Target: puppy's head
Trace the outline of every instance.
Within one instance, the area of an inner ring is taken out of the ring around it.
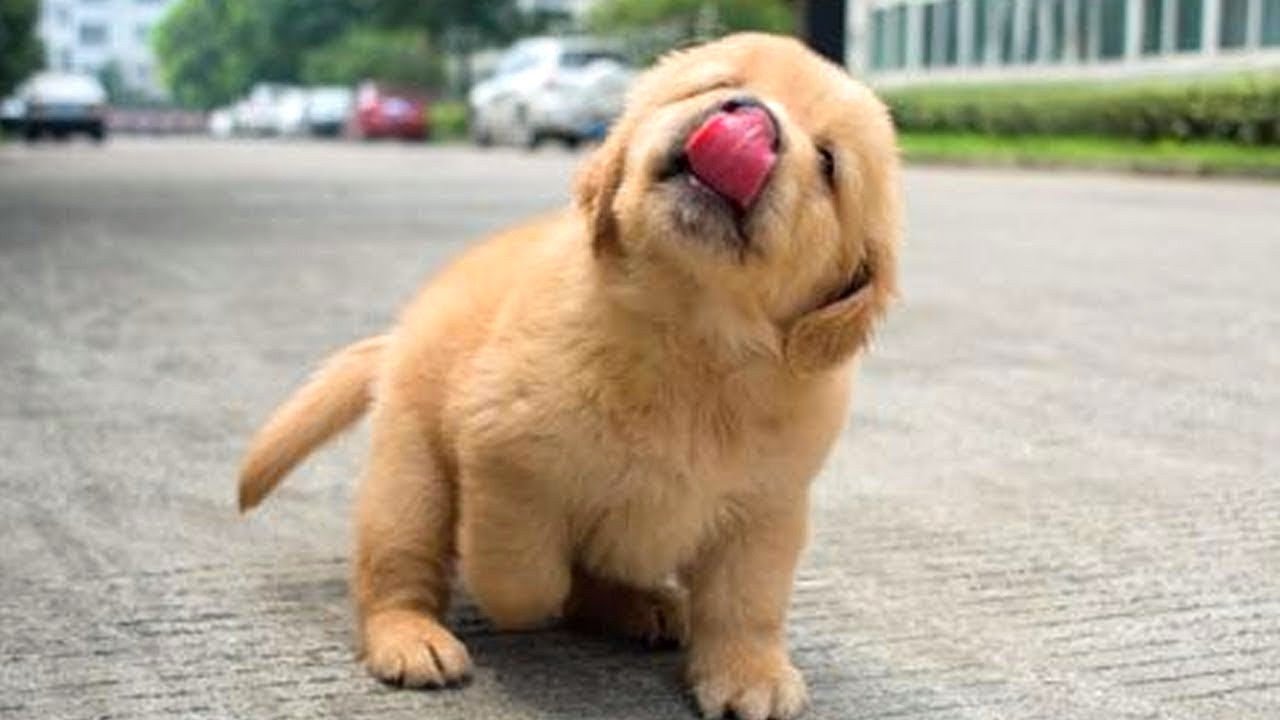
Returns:
[[[895,290],[895,250],[901,230],[896,142],[888,112],[867,88],[793,39],[746,33],[667,56],[635,83],[623,114],[602,146],[587,161],[576,186],[576,200],[586,217],[596,255],[633,294],[678,298],[691,305],[683,310],[698,316],[697,304],[715,308],[717,323],[758,329],[748,342],[779,356],[796,372],[816,371],[842,364],[863,344]]]

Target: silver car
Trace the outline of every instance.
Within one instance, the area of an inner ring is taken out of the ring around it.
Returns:
[[[60,72],[41,72],[26,80],[18,89],[15,96],[23,111],[22,128],[27,139],[35,140],[47,134],[60,139],[74,133],[85,133],[98,142],[106,138],[107,94],[100,82],[92,76]]]
[[[492,77],[476,85],[469,94],[470,128],[473,141],[482,145],[501,143],[533,148],[546,139],[558,139],[572,146],[584,140],[600,138],[621,111],[626,90],[634,74],[620,54],[606,41],[584,37],[542,37],[519,41],[503,54]]]

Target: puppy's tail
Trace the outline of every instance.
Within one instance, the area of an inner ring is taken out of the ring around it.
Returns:
[[[284,476],[308,455],[361,417],[371,402],[373,380],[389,336],[381,335],[362,340],[344,348],[329,358],[314,376],[281,406],[255,436],[242,461],[239,478],[239,507],[242,512],[252,509],[274,489]]]

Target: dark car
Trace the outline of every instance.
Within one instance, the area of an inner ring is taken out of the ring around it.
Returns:
[[[428,111],[428,101],[424,93],[405,88],[397,88],[376,82],[368,81],[360,85],[357,92],[354,131],[361,138],[395,138],[409,140],[424,140],[429,136]]]
[[[83,133],[98,141],[106,138],[107,95],[100,82],[91,76],[58,72],[43,72],[35,75],[22,84],[15,95],[23,106],[22,132],[31,141],[47,135],[62,139],[74,133]]]

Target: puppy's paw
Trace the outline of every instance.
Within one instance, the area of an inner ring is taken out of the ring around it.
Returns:
[[[688,638],[689,625],[687,592],[677,587],[663,587],[651,589],[641,589],[605,580],[580,578],[575,580],[574,590],[565,608],[566,623],[571,627],[587,632],[617,635],[642,642],[651,647],[683,646]]]
[[[653,647],[668,646],[683,646],[687,641],[689,630],[688,604],[686,592],[677,588],[661,588],[647,591],[636,591],[636,597],[619,620],[619,631],[626,637],[640,640]]]
[[[807,690],[802,676],[780,649],[754,650],[743,647],[731,647],[694,660],[690,668],[690,677],[699,709],[705,718],[720,718],[731,711],[740,720],[790,720],[799,716],[807,703]]]
[[[471,661],[465,646],[448,630],[433,618],[423,613],[405,610],[390,610],[377,613],[366,619],[364,626],[364,662],[370,673],[384,682],[409,687],[442,687],[462,682],[470,673]]]

